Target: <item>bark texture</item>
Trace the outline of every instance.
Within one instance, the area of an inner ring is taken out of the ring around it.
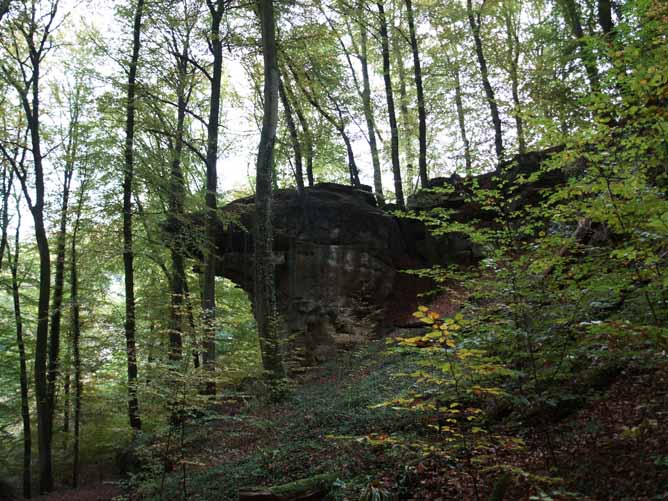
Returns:
[[[138,373],[136,343],[136,327],[134,281],[134,262],[132,221],[133,215],[132,195],[134,175],[134,143],[136,104],[136,84],[139,55],[141,44],[141,26],[144,7],[144,0],[137,0],[133,20],[133,43],[129,71],[127,92],[124,163],[123,202],[123,233],[124,247],[123,252],[125,279],[125,329],[128,383],[128,413],[130,425],[135,431],[141,430],[141,423],[139,405],[137,393]]]
[[[272,388],[276,392],[285,376],[281,353],[278,319],[276,307],[276,289],[273,258],[273,237],[271,215],[273,162],[278,115],[279,73],[277,62],[273,0],[258,0],[257,5],[261,26],[264,67],[264,98],[263,121],[257,161],[256,188],[255,265],[255,313],[265,372]]]

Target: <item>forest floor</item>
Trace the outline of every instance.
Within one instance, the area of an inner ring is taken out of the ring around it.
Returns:
[[[334,473],[340,479],[330,498],[356,500],[369,483],[407,500],[490,500],[502,477],[507,476],[504,500],[546,499],[637,500],[668,499],[668,364],[646,369],[629,367],[609,373],[578,408],[521,421],[501,420],[491,432],[507,438],[504,446],[489,448],[471,460],[452,454],[420,451],[410,445],[425,442],[438,446],[440,438],[425,427],[425,415],[370,406],[395,397],[412,384],[413,379],[397,376],[415,369],[415,360],[408,355],[385,354],[383,342],[376,342],[365,350],[347,354],[321,370],[310,374],[296,387],[292,398],[283,404],[228,404],[199,438],[193,438],[185,491],[188,499],[235,499],[240,486],[276,485],[322,473]],[[173,474],[174,488],[182,482]]]
[[[48,495],[33,497],[32,499],[38,501],[110,501],[122,495],[122,491],[118,485],[114,482],[109,482],[96,485],[90,485],[77,489],[71,489],[54,492]]]
[[[145,480],[151,494],[141,499],[235,500],[240,488],[278,485],[324,473],[332,474],[339,478],[328,499],[357,501],[363,489],[371,484],[380,492],[393,493],[394,497],[377,498],[383,500],[571,500],[668,500],[668,363],[638,363],[610,371],[591,384],[593,390],[576,407],[556,409],[550,414],[497,419],[490,425],[489,434],[505,438],[495,447],[484,447],[484,453],[467,456],[450,450],[440,434],[430,431],[428,415],[373,406],[410,390],[415,380],[402,376],[416,369],[418,360],[410,353],[387,353],[385,342],[378,340],[359,350],[341,354],[338,359],[303,375],[286,402],[272,404],[260,399],[229,398],[214,413],[188,431],[185,458],[163,482],[164,494],[155,496],[160,479]],[[103,483],[35,498],[44,501],[89,501],[110,500],[122,493],[118,484]],[[503,497],[494,495],[504,477],[507,481]],[[428,451],[415,445],[428,443],[434,448]]]

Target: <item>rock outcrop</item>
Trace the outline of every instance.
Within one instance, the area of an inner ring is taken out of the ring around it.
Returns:
[[[353,344],[364,339],[381,323],[385,304],[394,287],[397,271],[406,255],[406,248],[399,224],[393,216],[376,207],[375,199],[370,192],[334,184],[320,184],[299,194],[293,190],[278,190],[273,201],[274,251],[276,267],[278,306],[290,343],[290,353],[300,353],[307,364],[315,363],[328,357],[331,351],[341,344]],[[223,208],[221,226],[216,243],[219,257],[217,274],[230,279],[252,295],[253,287],[253,247],[254,201],[251,197],[232,202]]]
[[[371,191],[323,182],[298,194],[295,190],[277,190],[273,203],[274,246],[278,306],[285,329],[289,352],[308,366],[328,358],[337,347],[363,342],[399,317],[408,318],[416,305],[409,298],[430,286],[428,281],[401,273],[403,269],[439,264],[470,264],[482,258],[482,251],[461,234],[454,233],[433,237],[420,220],[400,218],[377,207]],[[531,173],[551,152],[547,151],[523,157],[497,171],[467,181],[456,176],[431,180],[432,187],[451,187],[447,190],[423,191],[410,200],[410,207],[417,211],[440,207],[453,210],[455,219],[463,221],[479,220],[486,225],[491,219],[474,200],[472,187],[497,188],[502,181]],[[253,252],[254,198],[250,197],[232,202],[221,209],[221,220],[216,242],[219,258],[216,273],[235,282],[253,297]],[[541,189],[561,181],[560,173],[547,180],[543,177],[523,186],[517,204],[534,203]]]

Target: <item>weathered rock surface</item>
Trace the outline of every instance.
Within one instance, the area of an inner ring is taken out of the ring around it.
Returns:
[[[273,204],[274,248],[276,266],[278,306],[289,338],[293,340],[290,352],[301,353],[305,363],[312,364],[324,359],[339,345],[353,344],[368,338],[368,333],[375,331],[383,316],[384,306],[394,287],[397,271],[406,255],[406,249],[399,225],[394,217],[377,208],[372,193],[334,184],[320,184],[298,195],[295,190],[281,190],[276,193]],[[223,220],[217,243],[219,259],[216,273],[232,280],[253,296],[253,249],[254,201],[252,197],[235,201],[223,208]]]
[[[362,342],[399,318],[408,316],[415,306],[410,298],[429,287],[430,282],[400,273],[403,269],[436,264],[470,264],[482,258],[482,251],[461,234],[455,233],[434,237],[426,229],[423,223],[414,219],[399,218],[378,208],[371,192],[323,182],[298,194],[295,190],[278,190],[273,201],[274,246],[278,305],[288,339],[288,351],[303,364],[311,365],[327,359],[336,348]],[[457,176],[432,180],[431,187],[451,187],[447,190],[423,191],[409,201],[410,207],[417,211],[441,207],[454,210],[454,219],[467,222],[475,219],[487,225],[492,219],[471,197],[475,187],[503,189],[503,181],[530,174],[552,152],[548,150],[523,156],[493,172],[465,180]],[[250,197],[231,202],[221,210],[221,221],[216,242],[219,258],[216,273],[232,280],[253,296],[253,250],[254,198]],[[525,185],[518,194],[516,204],[536,203],[543,188],[562,182],[562,174],[558,172]]]

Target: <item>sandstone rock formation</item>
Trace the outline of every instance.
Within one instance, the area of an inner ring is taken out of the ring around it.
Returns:
[[[397,219],[377,208],[372,193],[334,184],[320,184],[300,194],[293,190],[278,190],[273,201],[274,248],[277,280],[278,307],[288,336],[291,354],[301,352],[305,364],[311,364],[323,360],[337,345],[354,343],[367,338],[369,332],[373,332],[382,319],[384,306],[394,287],[396,274],[406,253],[406,248]],[[254,201],[252,197],[235,201],[224,207],[217,245],[219,258],[217,273],[234,281],[253,296],[253,231]]]
[[[311,365],[328,358],[337,347],[362,342],[399,318],[408,318],[415,307],[414,295],[430,286],[429,282],[401,273],[403,269],[439,264],[471,264],[482,257],[482,251],[461,234],[454,233],[433,237],[420,220],[399,217],[378,208],[371,191],[323,182],[298,194],[295,190],[278,190],[273,203],[274,246],[276,270],[278,308],[286,331],[287,347],[292,359],[297,358],[301,364]],[[432,180],[431,187],[450,187],[446,190],[423,191],[409,201],[410,208],[419,211],[440,207],[453,210],[455,220],[467,222],[475,219],[484,224],[492,224],[492,214],[486,214],[472,196],[476,188],[503,188],[503,181],[530,174],[553,152],[547,151],[523,156],[493,172],[465,180],[457,176]],[[254,198],[250,197],[231,202],[221,210],[220,228],[216,242],[219,257],[217,274],[235,282],[253,297],[253,240]],[[562,174],[558,171],[526,184],[517,195],[515,204],[536,203],[541,189],[562,182]]]

